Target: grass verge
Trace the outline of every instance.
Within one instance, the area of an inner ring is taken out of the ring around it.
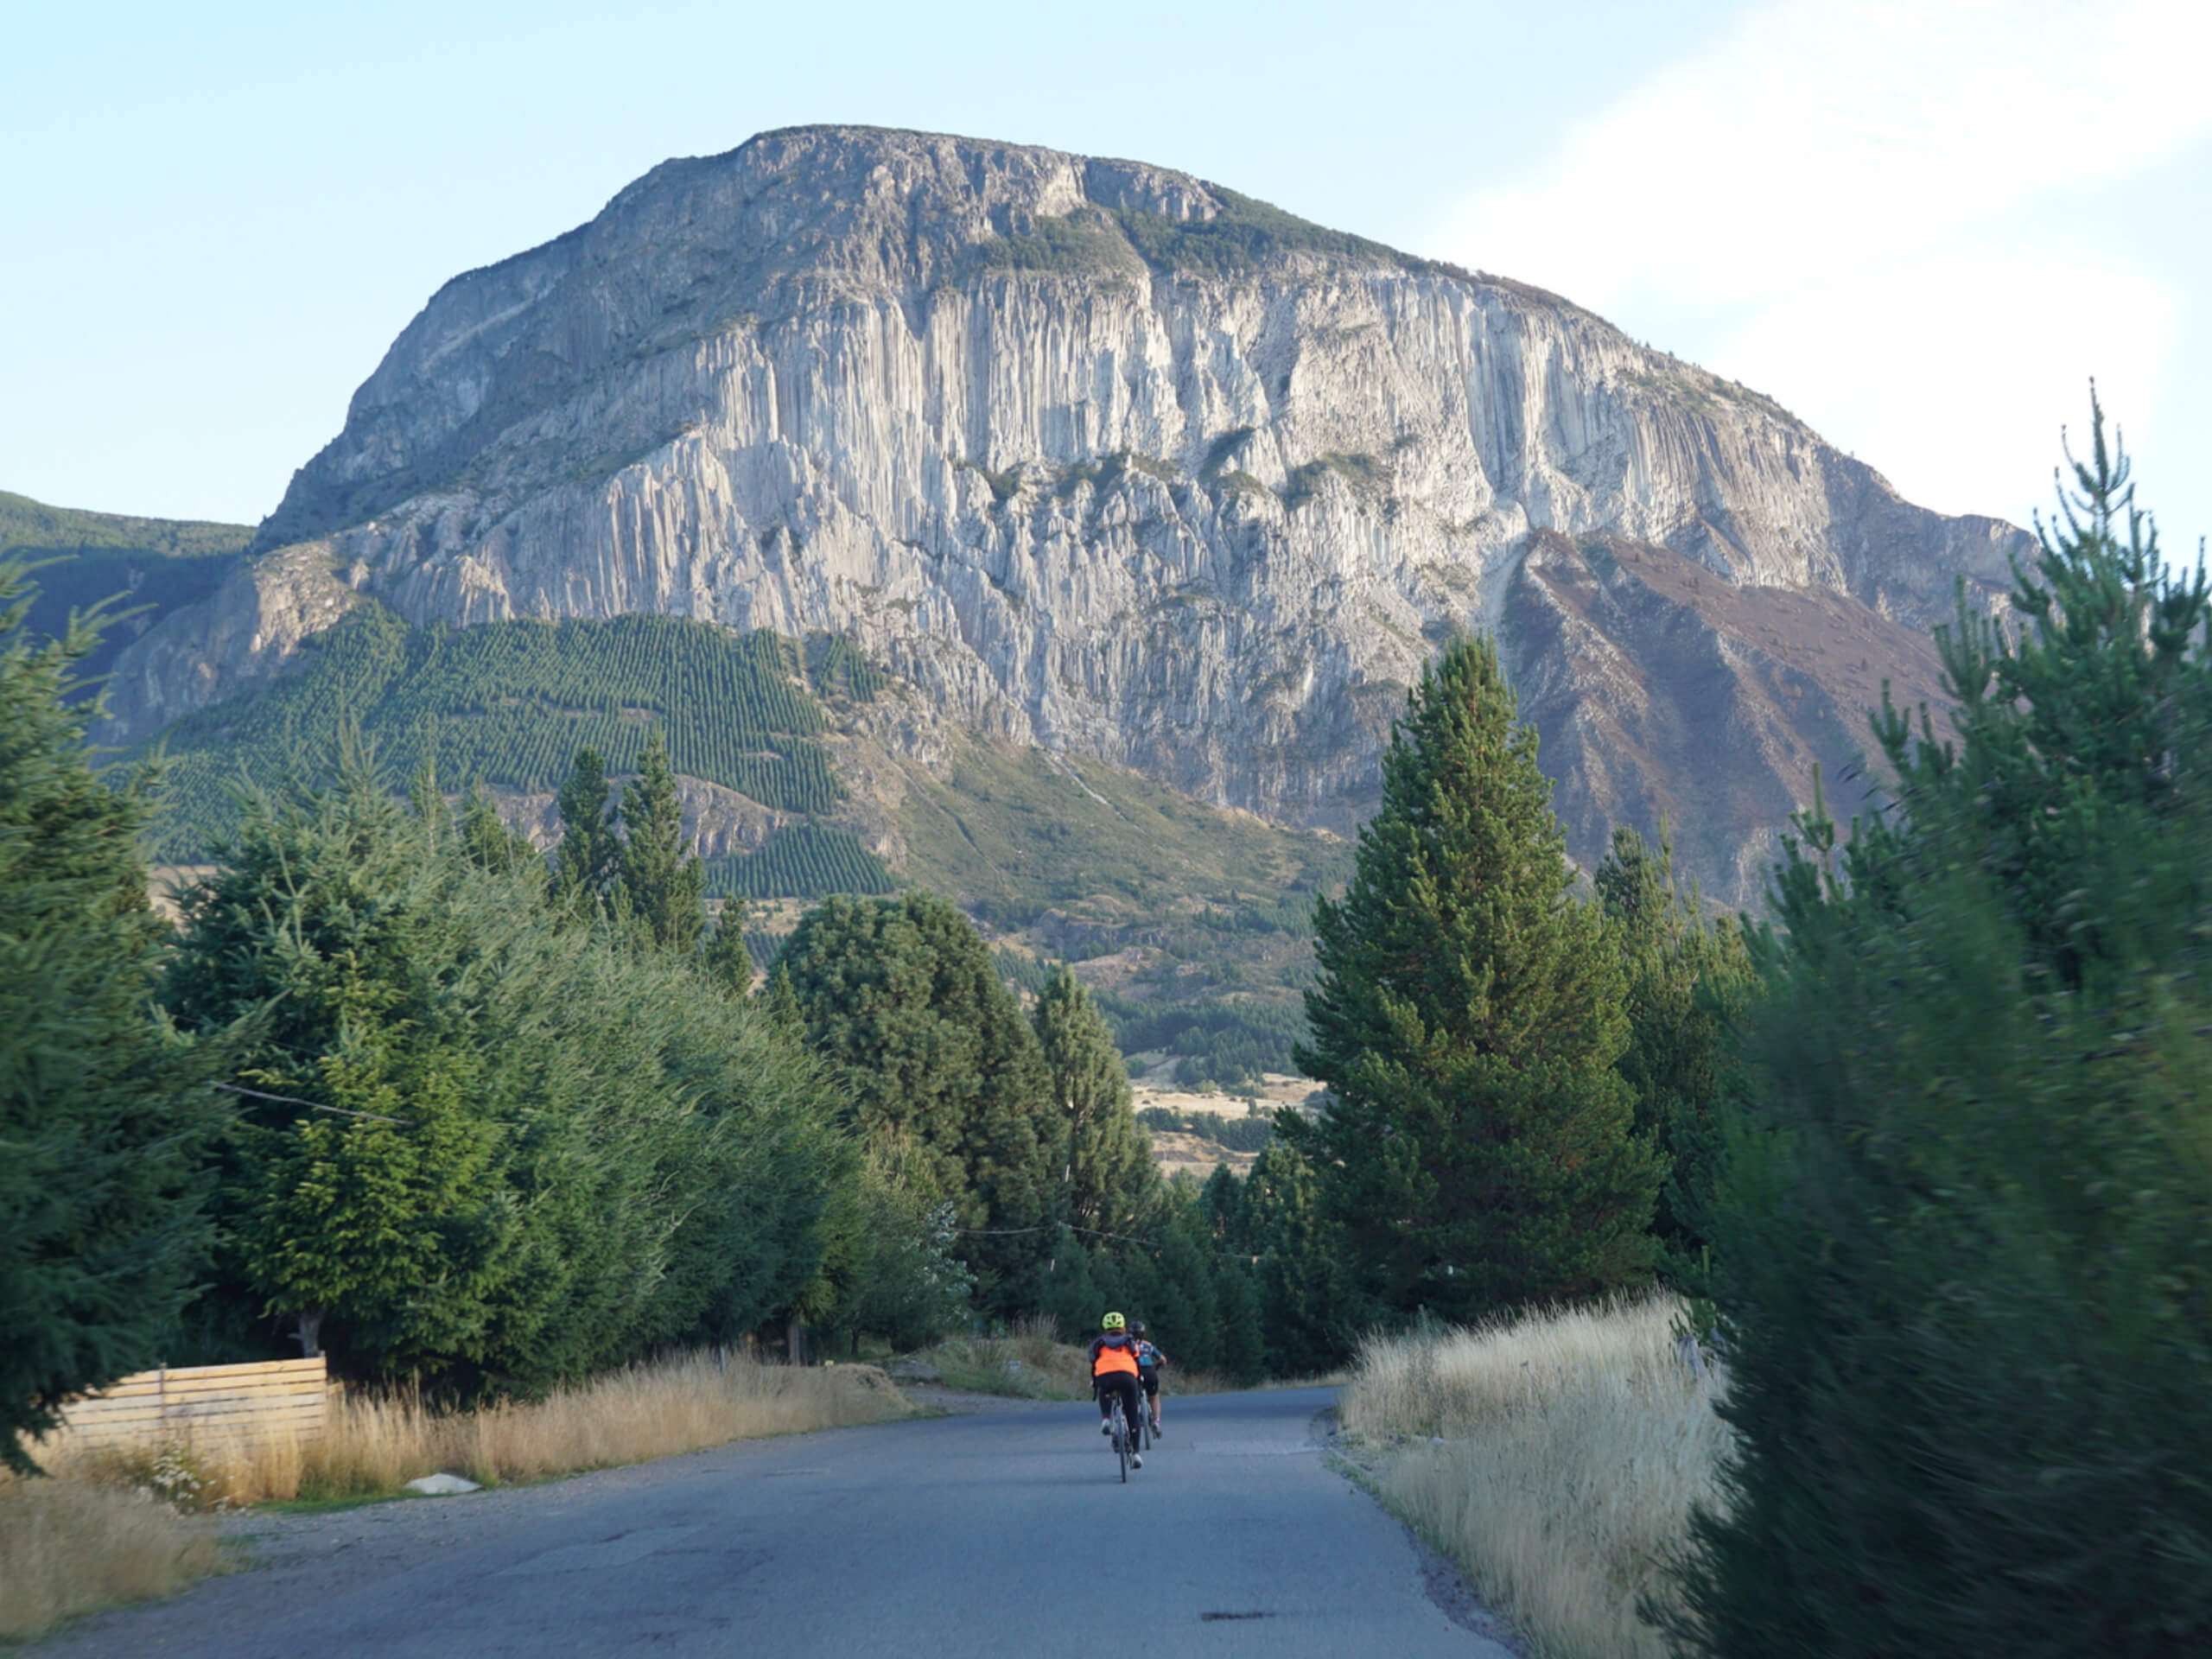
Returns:
[[[697,1354],[627,1368],[533,1402],[443,1414],[405,1396],[334,1398],[324,1438],[308,1446],[289,1440],[176,1442],[132,1452],[74,1451],[63,1441],[34,1449],[52,1478],[0,1481],[0,1638],[26,1638],[94,1608],[169,1593],[218,1566],[216,1541],[207,1522],[190,1513],[268,1503],[310,1513],[395,1495],[411,1479],[443,1470],[487,1485],[537,1480],[587,1470],[633,1464],[741,1440],[885,1421],[912,1414],[912,1406],[874,1367],[790,1368]]]
[[[29,1640],[71,1618],[106,1606],[169,1594],[219,1567],[218,1545],[210,1522],[182,1514],[143,1491],[60,1480],[0,1478],[0,1640]]]
[[[1719,1501],[1716,1472],[1729,1433],[1713,1408],[1726,1380],[1713,1369],[1694,1370],[1675,1338],[1680,1303],[1658,1295],[1594,1308],[1536,1313],[1475,1330],[1446,1330],[1371,1339],[1363,1346],[1340,1408],[1342,1429],[1382,1498],[1464,1569],[1488,1602],[1515,1622],[1548,1659],[1664,1659],[1673,1649],[1639,1614],[1640,1602],[1674,1605],[1664,1564],[1684,1540],[1691,1505]]]

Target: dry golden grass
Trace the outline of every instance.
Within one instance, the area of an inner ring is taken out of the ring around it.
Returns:
[[[206,1522],[186,1513],[297,1497],[333,1498],[395,1494],[410,1479],[444,1470],[485,1484],[532,1480],[582,1470],[632,1464],[738,1440],[899,1418],[913,1409],[884,1375],[871,1365],[798,1369],[697,1355],[628,1368],[535,1402],[447,1414],[406,1398],[334,1397],[325,1438],[307,1446],[289,1439],[205,1439],[130,1452],[73,1450],[64,1436],[33,1449],[52,1478],[0,1481],[0,1637],[25,1637],[92,1607],[169,1593],[217,1565],[216,1542]]]
[[[1516,1622],[1551,1659],[1664,1659],[1671,1646],[1637,1614],[1640,1598],[1669,1599],[1663,1561],[1684,1540],[1691,1504],[1717,1500],[1716,1471],[1730,1433],[1713,1409],[1720,1374],[1694,1372],[1676,1339],[1680,1303],[1662,1294],[1599,1308],[1532,1315],[1490,1327],[1375,1339],[1363,1345],[1340,1410],[1346,1436],[1382,1454],[1375,1478],[1384,1498],[1459,1562],[1487,1599]]]
[[[141,1492],[54,1479],[16,1480],[0,1475],[0,1639],[18,1640],[35,1637],[73,1616],[107,1605],[168,1594],[217,1567],[217,1545],[207,1522],[188,1516]]]
[[[533,1480],[583,1470],[632,1464],[745,1439],[893,1419],[912,1409],[881,1371],[871,1366],[794,1368],[695,1354],[626,1368],[527,1403],[504,1402],[467,1412],[442,1413],[408,1395],[334,1395],[324,1437],[306,1446],[287,1437],[208,1439],[137,1452],[74,1452],[63,1439],[35,1453],[60,1483],[147,1490],[186,1510],[229,1508],[301,1497],[327,1498],[393,1493],[413,1478],[444,1470],[486,1484]]]
[[[325,1497],[392,1491],[420,1475],[443,1470],[483,1483],[533,1480],[583,1470],[637,1463],[744,1439],[884,1421],[908,1414],[912,1408],[880,1371],[868,1366],[791,1368],[693,1354],[682,1358],[630,1367],[531,1403],[504,1403],[467,1413],[442,1414],[405,1398],[350,1398],[335,1408],[329,1433],[302,1456],[294,1491]]]

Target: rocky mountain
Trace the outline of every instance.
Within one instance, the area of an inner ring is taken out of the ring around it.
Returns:
[[[1496,629],[1543,741],[1577,856],[1595,857],[1611,823],[1673,818],[1688,862],[1715,896],[1742,900],[1815,762],[1844,771],[1884,677],[1916,696],[1934,684],[1924,626],[1949,613],[1956,581],[1991,595],[2023,533],[1993,520],[1923,512],[1764,397],[1640,345],[1560,297],[1319,228],[1218,186],[1157,167],[929,134],[810,127],[765,134],[726,156],[669,162],[623,191],[588,226],[441,289],[355,396],[344,431],[307,465],[219,592],[167,618],[123,656],[112,734],[127,740],[266,683],[365,597],[417,625],[665,613],[742,629],[843,636],[906,687],[867,731],[888,753],[942,772],[949,733],[1109,764],[1280,824],[1347,831],[1374,803],[1380,745],[1424,658],[1456,628]]]

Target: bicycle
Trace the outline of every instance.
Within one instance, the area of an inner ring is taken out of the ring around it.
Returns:
[[[1117,1459],[1121,1482],[1126,1484],[1128,1478],[1131,1456],[1131,1432],[1126,1421],[1123,1405],[1117,1389],[1109,1404],[1110,1440]]]

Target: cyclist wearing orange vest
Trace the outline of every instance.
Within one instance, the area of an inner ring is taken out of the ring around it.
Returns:
[[[1103,1316],[1101,1335],[1090,1341],[1088,1352],[1094,1389],[1102,1414],[1102,1433],[1111,1433],[1110,1405],[1117,1394],[1122,1402],[1124,1421],[1134,1434],[1142,1408],[1136,1343],[1127,1332],[1125,1317],[1119,1313],[1110,1312]],[[1141,1456],[1134,1456],[1133,1465],[1141,1468]]]

